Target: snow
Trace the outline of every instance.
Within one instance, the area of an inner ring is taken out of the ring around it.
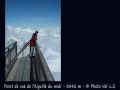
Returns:
[[[59,27],[49,28],[41,28],[37,27],[38,32],[39,32],[38,36],[38,40],[37,41],[39,45],[42,48],[40,48],[42,51],[47,63],[48,63],[48,65],[56,81],[61,81],[61,31]],[[6,46],[15,41],[17,41],[18,48],[19,50],[17,51],[19,51],[21,47],[22,49],[23,44],[29,40],[31,38],[32,34],[33,33],[34,33],[36,29],[27,27],[27,28],[19,26],[20,27],[13,27],[9,25],[7,25],[5,31],[6,32],[5,35],[6,36],[5,41],[5,46]],[[29,49],[30,48],[26,49],[29,50]],[[29,52],[28,50],[27,52]]]

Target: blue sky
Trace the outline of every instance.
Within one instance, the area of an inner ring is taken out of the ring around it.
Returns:
[[[31,27],[37,26],[40,27],[60,27],[61,25],[61,1],[59,0],[6,0],[5,3],[6,4],[5,7],[5,13],[6,25],[18,26]]]

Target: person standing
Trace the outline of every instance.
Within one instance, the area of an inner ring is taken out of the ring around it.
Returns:
[[[33,34],[30,40],[29,39],[30,47],[30,56],[33,56],[33,54],[36,43],[38,32],[39,31],[35,31],[35,33],[33,33]]]

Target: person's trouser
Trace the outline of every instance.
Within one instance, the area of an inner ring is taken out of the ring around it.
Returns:
[[[30,46],[30,55],[33,56],[34,48],[34,46]]]

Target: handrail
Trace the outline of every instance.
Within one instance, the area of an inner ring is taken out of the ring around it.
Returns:
[[[17,48],[17,41],[16,41],[12,43],[6,47],[5,48],[5,55],[7,52],[10,53],[7,51],[12,51],[10,50],[14,49],[15,45]],[[16,48],[16,52],[17,54],[17,50]],[[4,56],[7,57],[7,56],[8,55]]]
[[[6,49],[13,45],[17,43],[17,41],[15,41],[6,47],[4,48]]]
[[[37,73],[37,76],[36,74],[38,81],[54,81],[54,79],[50,70],[47,63],[46,62],[46,61],[43,55],[37,42],[36,41],[35,53],[36,67],[37,71],[36,69]]]
[[[29,44],[29,42],[27,42],[23,47],[16,55],[13,59],[12,61],[14,62],[10,65],[9,70],[6,75],[6,77],[5,75],[6,79],[9,74],[12,68],[16,61],[18,57],[25,49],[25,47],[26,49]],[[9,48],[11,45],[10,43]],[[13,44],[14,44],[14,43],[13,42]],[[7,47],[8,49],[8,46]]]
[[[17,53],[17,42],[16,41],[12,43],[5,48],[5,58],[6,62],[9,62],[4,65],[6,65],[5,74],[5,78],[7,76],[10,70],[10,69],[12,66],[14,62],[14,58],[16,57]],[[15,55],[12,54],[13,52],[14,54]]]
[[[25,47],[26,49],[29,44],[29,43],[28,41],[18,53],[17,56],[19,56],[22,52],[23,50],[24,52]]]

